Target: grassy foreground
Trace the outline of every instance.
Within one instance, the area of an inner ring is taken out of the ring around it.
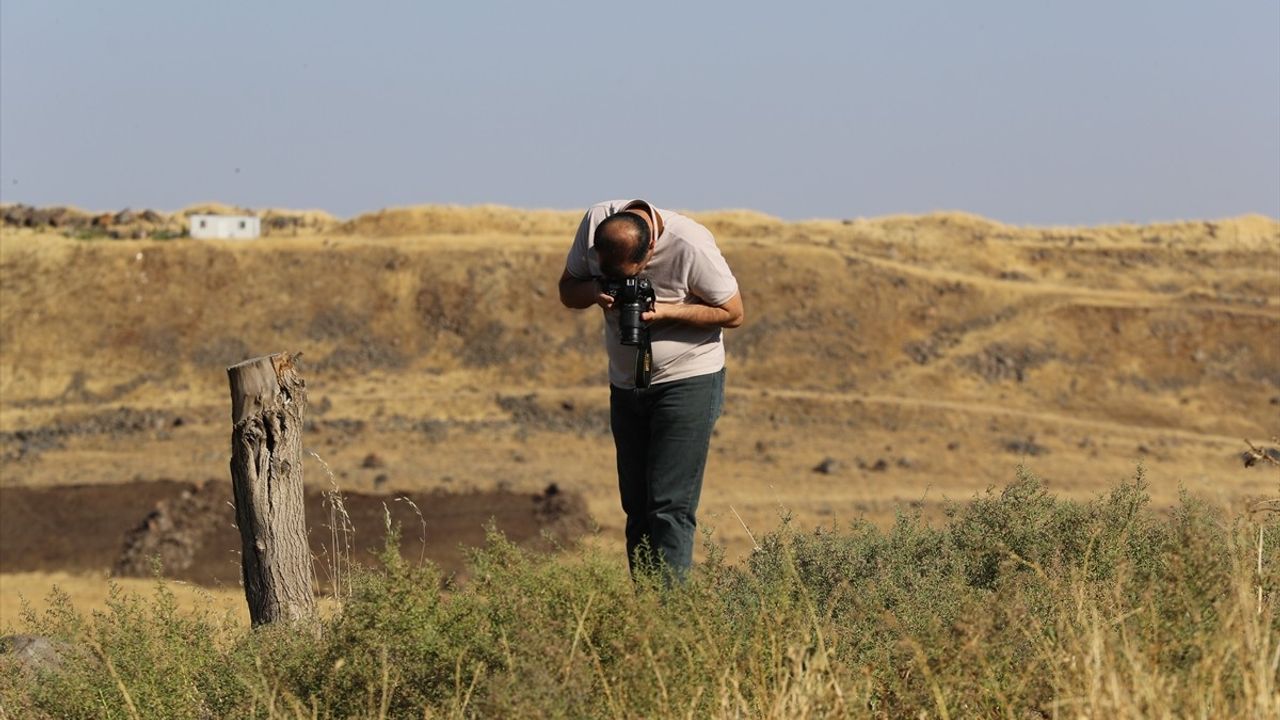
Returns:
[[[1275,608],[1280,562],[1280,523],[1274,514],[1236,517],[1187,497],[1169,514],[1150,510],[1140,469],[1135,479],[1086,504],[1055,499],[1027,472],[1005,489],[953,507],[938,528],[906,515],[886,532],[864,523],[803,533],[784,522],[745,563],[730,566],[714,547],[686,585],[667,590],[654,576],[634,585],[618,558],[584,550],[550,557],[521,551],[497,535],[473,557],[471,580],[454,587],[432,567],[407,564],[387,553],[384,567],[358,573],[342,606],[311,629],[247,629],[228,618],[179,612],[163,584],[151,599],[119,593],[106,612],[83,617],[64,601],[26,619],[30,630],[66,642],[59,669],[0,667],[0,717],[82,718],[335,717],[917,717],[962,718],[1280,717],[1280,618]]]

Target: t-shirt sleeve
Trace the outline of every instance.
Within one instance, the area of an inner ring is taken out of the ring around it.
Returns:
[[[693,248],[693,256],[690,265],[688,280],[690,291],[705,302],[714,306],[719,306],[729,301],[739,290],[738,283],[729,266],[708,232],[705,242],[699,242]]]
[[[589,209],[584,215],[567,256],[565,266],[566,272],[571,276],[577,279],[584,280],[592,278],[588,257],[590,243],[589,238],[592,228],[592,209]]]

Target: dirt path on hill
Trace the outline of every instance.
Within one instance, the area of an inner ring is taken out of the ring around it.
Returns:
[[[1125,307],[1154,308],[1175,307],[1180,310],[1225,312],[1280,320],[1280,309],[1252,307],[1229,303],[1211,302],[1195,299],[1194,291],[1172,294],[1164,294],[1133,290],[1110,290],[1048,282],[1041,280],[1032,281],[994,278],[884,258],[876,255],[844,248],[832,251],[849,258],[882,268],[893,270],[922,279],[950,283],[960,282],[980,288],[993,288],[1018,294],[1038,297],[1051,296],[1066,302],[1083,303],[1103,303]]]
[[[829,403],[843,403],[936,409],[967,414],[1015,417],[1045,423],[1084,428],[1089,430],[1127,435],[1163,435],[1201,443],[1234,446],[1241,445],[1241,438],[1167,427],[1135,425],[1045,412],[1021,410],[1016,408],[968,401],[936,400],[880,395],[864,395],[853,393],[837,393],[821,391],[728,389],[730,395],[803,399]]]

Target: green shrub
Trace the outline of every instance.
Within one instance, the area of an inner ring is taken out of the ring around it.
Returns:
[[[107,611],[86,618],[76,612],[65,595],[54,593],[44,614],[26,613],[26,621],[31,631],[70,646],[59,671],[15,672],[10,679],[18,685],[0,687],[0,694],[7,702],[20,690],[26,691],[21,703],[60,718],[128,718],[145,707],[147,716],[179,719],[221,717],[231,714],[243,703],[246,680],[252,668],[249,657],[235,652],[229,638],[241,631],[230,618],[215,618],[206,613],[178,612],[173,594],[159,581],[154,596],[149,600],[111,588]]]
[[[741,564],[731,566],[713,544],[685,583],[668,587],[660,570],[642,571],[634,582],[621,559],[588,548],[549,556],[520,549],[495,532],[471,557],[467,584],[456,587],[434,567],[402,562],[393,535],[378,567],[361,570],[340,610],[311,628],[274,627],[251,631],[203,615],[178,613],[162,584],[152,600],[115,595],[107,612],[85,619],[57,597],[44,614],[27,618],[32,630],[71,644],[61,669],[0,673],[0,704],[10,715],[58,717],[811,717],[1240,716],[1265,716],[1277,709],[1276,543],[1264,547],[1264,576],[1257,574],[1257,532],[1280,540],[1280,525],[1273,517],[1231,520],[1222,512],[1186,496],[1170,514],[1150,510],[1141,467],[1134,479],[1087,503],[1056,499],[1025,469],[1010,486],[949,508],[944,522],[934,526],[906,513],[884,532],[865,522],[804,532],[786,520]]]

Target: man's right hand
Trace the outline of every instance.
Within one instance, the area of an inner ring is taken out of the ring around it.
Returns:
[[[613,297],[602,291],[598,283],[593,279],[581,279],[573,277],[567,270],[562,275],[559,282],[559,293],[561,302],[567,307],[577,309],[582,309],[597,305],[607,310],[611,308],[614,301]]]

